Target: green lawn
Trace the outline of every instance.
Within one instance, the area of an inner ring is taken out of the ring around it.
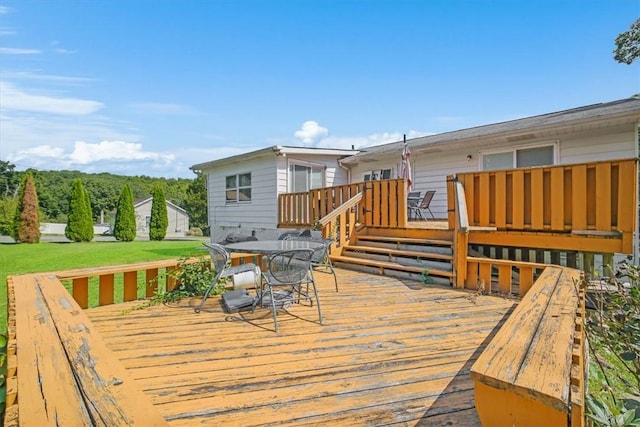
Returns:
[[[203,250],[202,240],[187,240],[183,241],[151,241],[68,243],[8,244],[0,244],[0,333],[6,333],[6,317],[7,299],[6,276],[38,272],[56,271],[92,267],[127,264],[148,261],[177,258],[184,256],[197,256],[209,253]]]

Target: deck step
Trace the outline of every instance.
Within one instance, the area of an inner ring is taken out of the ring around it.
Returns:
[[[408,250],[404,250],[390,249],[382,247],[364,246],[357,246],[349,245],[344,248],[344,252],[352,252],[350,251],[369,253],[379,253],[393,255],[395,256],[428,259],[435,259],[448,261],[452,261],[453,257],[451,254],[435,253],[431,252]]]
[[[347,256],[341,256],[331,255],[332,262],[336,262],[351,264],[356,264],[377,267],[381,269],[381,274],[383,274],[385,269],[404,271],[414,273],[421,274],[425,271],[425,267],[419,266],[411,266],[402,264],[395,262],[382,261],[368,258],[363,258]],[[449,271],[428,268],[429,275],[451,278],[453,277],[453,273]]]
[[[454,275],[453,268],[453,242],[449,240],[414,237],[407,237],[400,235],[378,235],[373,234],[356,234],[351,241],[353,243],[343,246],[339,256],[336,252],[330,256],[332,261],[344,268],[364,271],[373,274],[393,276],[402,279],[407,279],[425,282],[425,283],[452,284]]]
[[[357,235],[356,237],[358,241],[364,241],[387,242],[403,244],[415,244],[428,246],[429,245],[452,246],[453,242],[448,240],[428,239],[417,238],[401,237],[382,236],[370,235]]]

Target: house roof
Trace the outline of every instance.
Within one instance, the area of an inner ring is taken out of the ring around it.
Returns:
[[[352,150],[325,148],[316,148],[287,146],[273,146],[250,152],[202,163],[191,166],[190,170],[201,170],[208,169],[220,164],[228,165],[230,163],[263,157],[285,155],[296,155],[294,154],[333,156],[340,158],[358,153],[358,150]]]
[[[420,152],[438,151],[444,144],[453,149],[457,145],[467,143],[472,140],[504,138],[508,141],[514,142],[527,140],[535,136],[532,132],[549,131],[569,126],[579,126],[591,124],[594,126],[615,120],[631,123],[640,123],[640,98],[633,97],[605,103],[596,104],[535,116],[492,124],[432,135],[407,140],[410,149]],[[371,161],[377,157],[401,152],[404,141],[400,141],[362,149],[359,153],[341,160],[344,165],[355,165],[362,161]]]
[[[135,200],[134,203],[134,209],[144,204],[151,202],[154,198],[150,196],[150,197]],[[186,215],[188,215],[188,212],[184,209],[168,200],[165,200],[166,204],[170,206],[174,209],[179,211],[185,214]]]

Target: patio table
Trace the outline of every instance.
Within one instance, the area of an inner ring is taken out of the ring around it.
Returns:
[[[268,255],[277,252],[287,250],[310,249],[316,250],[322,247],[322,243],[309,241],[285,240],[252,240],[227,244],[223,246],[230,252],[241,252],[263,254]]]

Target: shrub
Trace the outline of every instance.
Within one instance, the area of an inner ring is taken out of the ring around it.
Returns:
[[[188,231],[187,235],[197,237],[202,237],[203,235],[203,234],[202,230],[198,227],[193,227]]]
[[[166,235],[168,224],[168,217],[166,205],[166,200],[164,192],[160,185],[155,185],[153,192],[153,196],[149,229],[149,236],[150,240],[163,240]]]
[[[590,389],[587,401],[588,417],[598,425],[619,426],[640,425],[640,266],[622,263],[617,270],[615,276],[600,284],[595,291],[595,309],[587,316],[586,330],[593,356],[590,371]]]
[[[215,277],[216,271],[211,268],[211,259],[207,256],[200,256],[196,262],[186,256],[179,260],[177,269],[166,274],[176,280],[177,285],[174,289],[167,291],[159,287],[154,296],[150,299],[132,309],[123,312],[125,315],[128,311],[143,309],[155,305],[178,301],[184,298],[200,296],[203,296],[206,291]],[[227,279],[223,278],[213,288],[209,295],[220,295],[226,291],[225,286]],[[151,286],[160,281],[160,276],[154,281],[147,284]]]
[[[133,241],[136,236],[136,222],[135,211],[132,192],[129,184],[125,184],[122,188],[117,207],[113,234],[117,241]]]
[[[13,237],[17,242],[26,243],[38,243],[40,239],[40,227],[38,215],[38,199],[37,194],[33,180],[30,174],[26,174],[22,184],[17,208],[15,212]]]
[[[80,179],[74,179],[71,191],[69,195],[69,212],[67,221],[67,225],[65,229],[65,236],[70,240],[77,242],[90,242],[93,238],[93,221],[90,201],[86,192]]]

